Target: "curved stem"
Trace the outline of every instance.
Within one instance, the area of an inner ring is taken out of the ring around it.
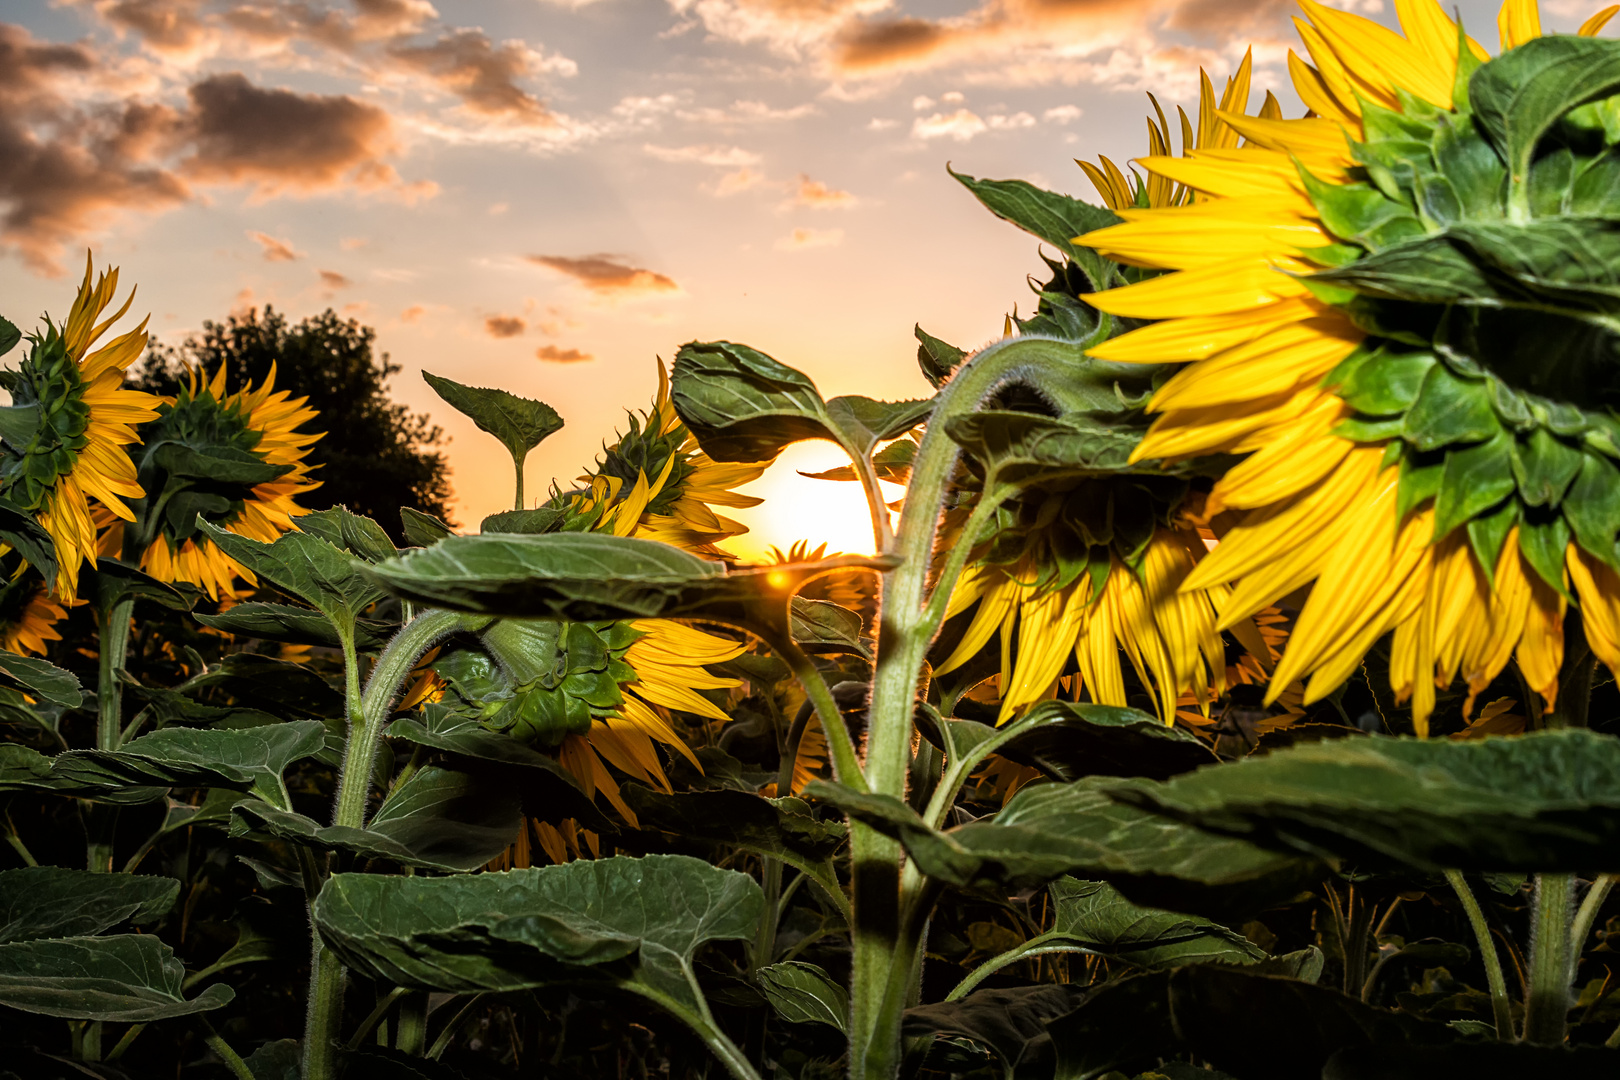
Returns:
[[[1577,911],[1569,936],[1572,952],[1572,969],[1578,961],[1596,918],[1620,875],[1606,874],[1598,877],[1592,884]]]
[[[852,466],[861,483],[869,508],[872,524],[875,552],[881,553],[887,551],[893,543],[893,535],[890,514],[869,456],[850,454]]]
[[[767,645],[786,663],[803,688],[817,715],[828,741],[837,780],[841,784],[864,792],[869,788],[841,712],[821,672],[797,644],[784,634],[777,640],[767,641]]]
[[[240,1080],[256,1080],[254,1074],[244,1061],[214,1029],[206,1019],[199,1016],[204,1030],[204,1041],[221,1059],[229,1070]]]
[[[1463,907],[1475,936],[1481,959],[1485,968],[1498,1040],[1510,1041],[1514,1035],[1511,1010],[1502,969],[1492,933],[1482,910],[1461,872],[1447,869],[1444,874]]]
[[[625,984],[623,988],[650,1000],[682,1021],[698,1035],[736,1080],[761,1080],[760,1075],[740,1049],[717,1027],[699,993],[697,997],[699,1007],[695,1010],[667,995],[643,986]]]
[[[1050,939],[1051,935],[1042,935],[985,962],[957,984],[946,997],[945,1001],[956,1001],[964,997],[988,976],[1014,963],[1032,956],[1059,953],[1078,953],[1090,955],[1099,955],[1095,951],[1075,945],[1061,944],[1037,944]]]
[[[1546,1045],[1561,1045],[1565,1040],[1572,974],[1570,940],[1573,875],[1566,873],[1545,873],[1537,875],[1535,894],[1529,986],[1525,1010],[1524,1041]]]

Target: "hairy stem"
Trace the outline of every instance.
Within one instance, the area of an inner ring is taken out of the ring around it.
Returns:
[[[1572,974],[1570,940],[1573,875],[1565,873],[1542,873],[1536,877],[1529,983],[1525,1012],[1524,1041],[1547,1045],[1561,1045],[1565,1040]]]
[[[1485,969],[1498,1040],[1510,1041],[1514,1035],[1510,1004],[1500,961],[1493,936],[1483,912],[1461,872],[1447,869],[1445,876],[1461,903],[1474,934],[1481,959]]]

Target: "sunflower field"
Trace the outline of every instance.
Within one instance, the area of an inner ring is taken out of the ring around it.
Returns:
[[[1402,32],[1303,0],[1289,69],[1306,116],[1252,98],[1247,57],[1219,92],[1206,74],[1196,118],[1153,107],[1143,159],[1080,161],[1100,205],[1014,181],[951,174],[984,208],[1044,245],[1032,313],[974,352],[915,329],[925,399],[825,398],[803,372],[740,342],[688,342],[583,474],[525,493],[524,461],[564,420],[544,402],[424,372],[436,394],[511,451],[514,505],[467,533],[404,509],[403,548],[371,517],[299,505],[322,481],[306,457],[331,417],[276,388],[197,369],[173,397],[124,385],[149,340],[114,269],[88,267],[68,310],[28,333],[0,319],[0,569],[0,1077],[477,1078],[1248,1080],[1620,1076],[1620,563],[1620,41],[1598,37],[1617,5],[1568,36],[1543,36],[1534,0],[1507,0],[1494,57],[1433,0],[1394,0]],[[728,553],[747,485],[798,440],[829,440],[849,458],[819,479],[861,486],[871,510],[872,556],[796,547],[758,565]]]

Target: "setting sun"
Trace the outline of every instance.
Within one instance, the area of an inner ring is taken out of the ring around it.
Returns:
[[[728,515],[746,524],[750,531],[727,542],[726,547],[747,562],[761,562],[769,558],[768,550],[772,545],[785,551],[796,541],[807,540],[812,548],[826,542],[828,551],[870,555],[874,550],[871,519],[858,483],[817,480],[800,474],[825,471],[848,463],[841,449],[826,441],[797,443],[787,449],[764,476],[738,491],[765,499],[760,507],[731,511]],[[904,494],[901,486],[883,483],[884,497],[892,502]]]

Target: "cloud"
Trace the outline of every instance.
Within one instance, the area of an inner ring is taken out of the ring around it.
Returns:
[[[859,202],[850,192],[830,188],[824,182],[815,180],[804,174],[800,174],[796,191],[787,205],[794,207],[805,207],[815,209],[834,209],[851,208]]]
[[[819,111],[813,103],[806,103],[782,109],[777,109],[758,101],[738,100],[728,108],[704,107],[676,110],[676,114],[681,120],[713,126],[738,126],[786,122],[815,114]]]
[[[320,269],[318,273],[323,285],[332,289],[348,288],[352,283],[350,279],[338,272],[324,269]]]
[[[481,31],[463,28],[447,32],[430,46],[398,45],[389,50],[389,55],[409,72],[425,76],[442,88],[457,95],[469,111],[482,117],[524,126],[555,127],[558,121],[539,99],[516,84],[518,80],[541,72],[569,76],[577,74],[577,64],[563,57],[547,57],[515,39],[496,45]]]
[[[178,118],[171,108],[137,102],[82,110],[67,99],[95,81],[102,59],[87,46],[38,42],[22,27],[0,23],[0,209],[0,248],[15,250],[34,272],[54,276],[62,272],[59,260],[65,247],[84,234],[106,226],[124,212],[156,212],[181,204],[191,196],[188,185],[158,160],[175,136]]]
[[[899,126],[900,121],[887,118],[873,118],[866,126],[866,130],[877,131],[888,130]]]
[[[368,189],[391,188],[407,196],[411,191],[382,157],[398,149],[392,123],[385,110],[344,95],[322,95],[256,87],[238,72],[208,77],[187,90],[193,109],[187,121],[195,152],[182,163],[185,173],[196,180],[254,185],[256,199],[348,186]]]
[[[689,162],[728,168],[737,168],[758,164],[761,159],[759,154],[735,146],[729,147],[714,145],[694,145],[682,147],[668,147],[646,144],[643,148],[645,152],[659,160],[667,162]]]
[[[678,15],[698,18],[711,37],[740,44],[762,43],[779,55],[798,58],[815,51],[851,18],[878,13],[892,5],[893,0],[670,0],[670,6]]]
[[[1012,130],[1033,127],[1036,123],[1035,118],[1027,112],[1021,111],[1010,115],[998,114],[991,114],[987,119],[988,126],[993,130]]]
[[[844,229],[818,230],[800,227],[793,229],[789,235],[777,241],[775,246],[778,250],[793,251],[811,248],[839,246],[844,238]]]
[[[746,166],[736,171],[722,176],[715,186],[714,193],[717,197],[726,197],[757,186],[765,180],[764,174]]]
[[[963,107],[950,114],[936,113],[928,117],[918,117],[913,123],[912,136],[919,139],[951,138],[957,141],[965,142],[988,129],[988,125],[980,116]]]
[[[550,255],[533,255],[525,257],[530,261],[563,274],[587,289],[600,295],[616,297],[679,291],[679,287],[671,278],[653,271],[628,265],[618,257],[606,254],[595,254],[576,258]]]
[[[523,317],[496,315],[485,317],[485,329],[489,336],[498,339],[506,339],[522,335],[527,328],[527,324]]]
[[[357,250],[366,247],[370,242],[369,238],[357,237],[345,237],[340,240],[340,246],[342,250],[347,251]]]
[[[214,50],[218,35],[202,18],[197,0],[118,0],[114,3],[98,5],[97,12],[119,32],[133,32],[153,51],[174,59],[196,59]]]
[[[537,349],[535,355],[538,360],[559,363],[573,363],[589,361],[594,359],[593,355],[574,348],[562,349],[552,345],[545,345]]]
[[[1083,115],[1083,111],[1080,107],[1070,104],[1066,104],[1046,109],[1042,117],[1047,122],[1066,125],[1078,119]]]
[[[263,256],[266,261],[293,261],[301,257],[301,253],[296,251],[288,241],[282,240],[257,231],[248,230],[246,234],[249,238],[260,244],[263,250]]]
[[[408,324],[417,322],[426,314],[427,310],[424,305],[416,304],[403,309],[400,313],[399,317],[401,321]]]

